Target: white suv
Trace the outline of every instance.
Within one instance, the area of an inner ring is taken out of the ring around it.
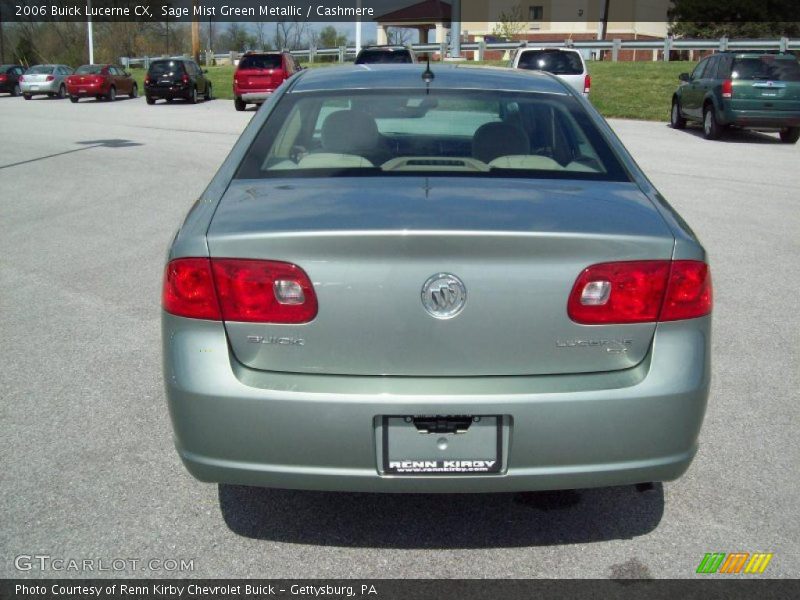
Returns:
[[[580,52],[575,49],[522,47],[518,49],[510,64],[511,68],[547,71],[559,77],[580,93],[588,96],[591,84],[591,78],[587,70],[586,65]]]

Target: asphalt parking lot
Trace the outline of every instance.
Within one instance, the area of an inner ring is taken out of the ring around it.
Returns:
[[[262,490],[198,483],[187,474],[174,451],[161,381],[159,311],[162,266],[170,239],[192,202],[203,189],[254,112],[236,113],[230,101],[147,106],[143,99],[103,103],[0,97],[0,340],[0,457],[0,577],[87,576],[93,573],[15,569],[15,556],[41,554],[55,558],[194,559],[193,569],[181,577],[691,577],[705,552],[774,552],[768,575],[795,578],[800,572],[800,505],[798,501],[800,394],[798,287],[800,280],[800,146],[779,144],[776,135],[738,132],[718,142],[704,141],[698,128],[676,132],[661,122],[612,121],[612,126],[659,189],[691,224],[710,253],[715,287],[713,386],[698,457],[685,477],[643,493],[629,487],[552,493],[475,496],[391,496]],[[139,567],[132,576],[172,575]]]

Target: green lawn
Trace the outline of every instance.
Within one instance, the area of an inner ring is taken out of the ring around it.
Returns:
[[[589,70],[592,80],[590,99],[604,117],[617,117],[635,119],[668,121],[672,94],[679,85],[678,75],[683,72],[690,72],[696,63],[688,62],[589,62]]]
[[[695,63],[685,62],[589,62],[589,70],[592,77],[590,100],[604,116],[611,117],[668,121],[671,94],[678,86],[678,75],[683,72],[690,72]],[[212,82],[215,96],[220,99],[232,99],[232,81],[234,68],[229,66],[208,67],[208,74]],[[143,87],[144,70],[136,69],[132,71],[142,91]],[[508,63],[504,61],[487,61],[483,63],[468,62],[463,64],[504,66]],[[303,64],[313,68],[336,65],[338,63]]]

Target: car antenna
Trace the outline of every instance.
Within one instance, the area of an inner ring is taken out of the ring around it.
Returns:
[[[426,94],[429,94],[430,89],[429,87],[431,83],[435,76],[430,67],[430,54],[426,55],[427,63],[426,70],[422,74],[422,78],[426,85]]]

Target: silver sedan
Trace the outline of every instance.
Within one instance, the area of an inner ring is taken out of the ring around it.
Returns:
[[[30,67],[19,80],[20,86],[23,96],[26,100],[30,100],[34,95],[45,95],[62,99],[66,97],[66,84],[65,80],[67,76],[73,73],[73,69],[65,65],[55,64],[43,64]]]

